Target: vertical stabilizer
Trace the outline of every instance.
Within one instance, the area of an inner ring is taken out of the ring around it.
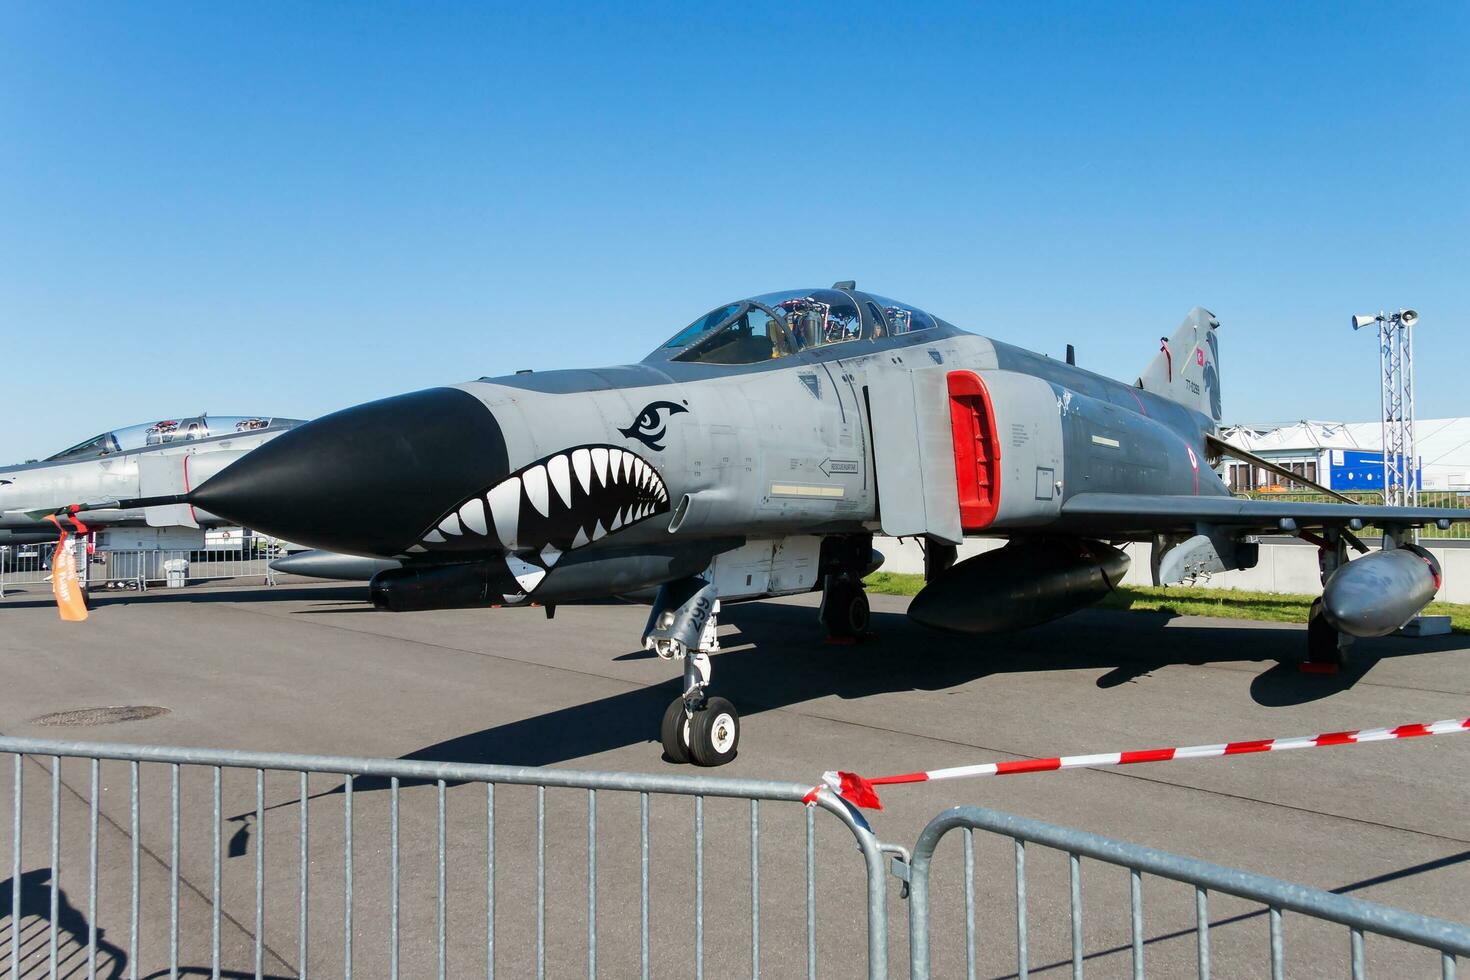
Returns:
[[[1173,400],[1205,415],[1218,424],[1222,418],[1217,333],[1219,322],[1211,312],[1201,307],[1195,307],[1171,337],[1161,339],[1159,351],[1137,381],[1137,386],[1151,393]]]

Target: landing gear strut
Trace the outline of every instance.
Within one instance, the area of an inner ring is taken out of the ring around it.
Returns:
[[[1347,649],[1353,638],[1332,626],[1325,617],[1322,597],[1317,597],[1311,603],[1307,625],[1307,659],[1299,665],[1301,672],[1331,674],[1337,672],[1347,659]],[[1347,562],[1348,541],[1339,528],[1326,528],[1324,532],[1323,546],[1319,548],[1319,565],[1323,586],[1338,568]]]
[[[701,579],[685,579],[661,587],[644,636],[644,645],[666,660],[684,660],[684,693],[667,706],[660,728],[660,738],[667,760],[677,763],[693,762],[702,766],[720,766],[732,760],[737,755],[740,731],[738,712],[729,700],[705,694],[711,678],[711,654],[718,651],[717,620],[719,605],[714,586]]]

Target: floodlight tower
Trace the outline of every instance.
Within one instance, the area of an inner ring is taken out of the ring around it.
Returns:
[[[1378,327],[1381,383],[1381,438],[1383,462],[1383,489],[1385,504],[1392,506],[1416,506],[1418,502],[1418,472],[1415,436],[1415,415],[1412,328],[1420,316],[1414,309],[1401,309],[1393,314],[1380,313],[1353,316],[1352,324],[1354,331],[1375,323]]]

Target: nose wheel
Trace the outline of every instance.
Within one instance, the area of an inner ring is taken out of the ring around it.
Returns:
[[[692,709],[682,696],[673,701],[666,710],[661,728],[661,739],[665,754],[672,763],[691,763],[707,767],[721,766],[737,756],[740,733],[739,713],[728,699],[711,696]]]
[[[670,703],[663,716],[660,732],[665,758],[670,762],[677,764],[687,764],[690,760],[690,714],[687,710],[685,699],[681,696]]]

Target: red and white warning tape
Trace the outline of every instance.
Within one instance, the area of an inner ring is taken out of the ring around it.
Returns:
[[[1318,734],[1314,736],[1255,740],[1216,744],[997,762],[878,777],[867,779],[854,773],[830,771],[823,774],[823,781],[808,794],[805,801],[811,805],[820,790],[829,788],[856,806],[882,810],[875,787],[880,786],[986,776],[1126,765],[1138,763],[1201,758],[1373,742],[1424,736],[1450,734],[1470,730],[1470,717],[1425,724],[1411,724],[1394,727]]]

